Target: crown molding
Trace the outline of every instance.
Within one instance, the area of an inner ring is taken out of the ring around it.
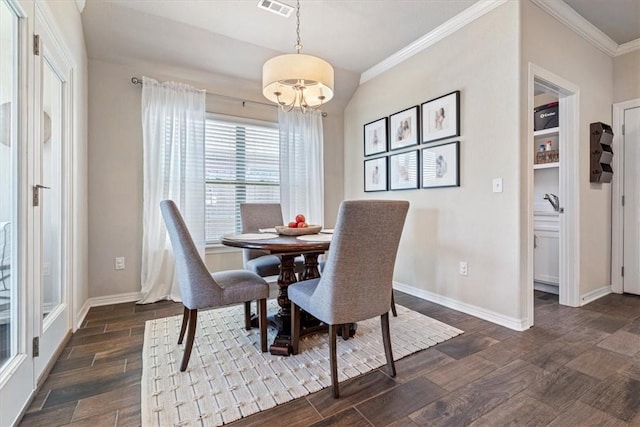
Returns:
[[[480,1],[468,8],[427,34],[363,72],[360,78],[360,85],[385,72],[415,55],[430,46],[436,43],[506,2],[508,0],[497,0],[493,1]]]
[[[620,46],[614,41],[579,14],[572,8],[563,1],[535,0],[530,0],[536,5],[595,46],[602,51],[612,57],[624,54],[640,48],[640,39],[621,45]],[[621,51],[622,46],[625,46],[624,51]]]
[[[619,45],[614,56],[619,56],[627,54],[635,51],[639,51],[640,49],[640,39],[636,39],[636,40]]]

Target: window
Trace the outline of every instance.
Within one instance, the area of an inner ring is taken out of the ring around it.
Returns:
[[[206,216],[205,221],[207,245],[219,243],[221,234],[241,231],[239,204],[247,202],[280,202],[279,145],[279,131],[276,123],[240,119],[209,114],[207,117],[205,131],[205,178],[206,182],[205,205]]]

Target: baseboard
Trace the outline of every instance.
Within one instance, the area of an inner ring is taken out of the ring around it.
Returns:
[[[580,305],[583,306],[598,299],[611,293],[612,293],[612,289],[611,285],[608,285],[589,292],[580,296]]]
[[[393,284],[394,289],[425,300],[436,303],[441,305],[482,319],[518,331],[523,331],[527,329],[526,324],[526,319],[520,319],[514,318],[479,307],[450,298],[394,281]]]
[[[559,295],[559,286],[557,285],[553,285],[541,282],[534,281],[534,290],[537,290],[557,295]]]
[[[142,292],[129,292],[131,293],[126,293],[107,296],[89,298],[85,303],[76,317],[76,324],[77,326],[74,330],[82,324],[90,308],[107,305],[137,301],[142,298]]]

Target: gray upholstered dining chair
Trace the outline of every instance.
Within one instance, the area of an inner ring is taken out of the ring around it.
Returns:
[[[182,344],[184,336],[188,325],[187,340],[180,370],[185,371],[188,365],[195,336],[197,321],[197,313],[198,309],[219,307],[231,304],[245,303],[245,327],[250,330],[250,322],[247,318],[248,306],[252,300],[258,300],[258,309],[261,351],[267,352],[267,335],[266,302],[269,295],[269,286],[267,282],[255,273],[244,270],[233,270],[210,273],[203,261],[195,245],[179,210],[174,202],[170,200],[165,200],[160,203],[161,209],[175,255],[179,285],[184,309],[183,319],[178,344]]]
[[[256,233],[261,229],[272,228],[277,225],[284,225],[281,205],[278,203],[242,203],[240,206],[240,212],[242,228],[242,233]],[[268,254],[263,251],[248,249],[243,249],[243,262],[244,268],[257,274],[262,277],[274,276],[279,274],[280,258],[275,255]],[[304,265],[304,261],[302,257],[297,257],[294,266],[297,273],[301,272]]]
[[[11,273],[11,268],[10,251],[11,247],[10,230],[11,222],[0,222],[0,281],[5,291],[8,289],[6,283],[10,277]]]
[[[331,378],[334,398],[339,397],[336,350],[336,330],[341,325],[360,321],[377,316],[381,316],[382,335],[389,374],[395,377],[395,371],[389,331],[389,312],[391,304],[393,275],[397,251],[409,205],[407,201],[373,200],[346,201],[341,204],[328,258],[321,278],[298,282],[288,286],[288,296],[292,304],[292,350],[295,355],[298,351],[300,332],[300,308],[329,325]]]

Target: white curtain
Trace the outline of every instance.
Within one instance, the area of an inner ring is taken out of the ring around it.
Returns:
[[[181,301],[175,270],[174,256],[159,205],[162,200],[171,199],[178,205],[196,245],[203,256],[205,239],[204,216],[205,183],[204,178],[205,92],[181,83],[171,82],[161,83],[143,76],[142,103],[143,150],[144,163],[143,216],[143,233],[141,279],[143,297],[138,303],[149,303],[165,299]]]
[[[322,117],[320,111],[307,111],[304,115],[297,109],[287,112],[279,110],[280,150],[280,180],[281,202],[285,223],[294,220],[296,214],[300,213],[305,214],[308,224],[324,225],[324,199],[323,134]]]

